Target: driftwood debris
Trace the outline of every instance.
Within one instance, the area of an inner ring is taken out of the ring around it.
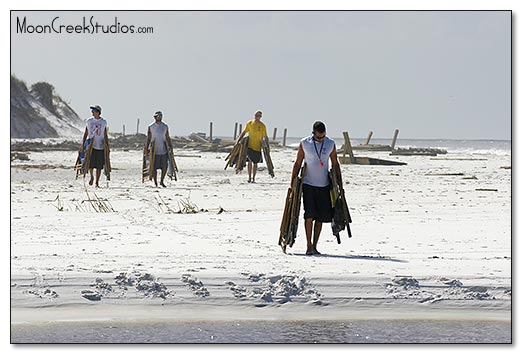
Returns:
[[[201,133],[194,133],[194,132],[190,134],[189,137],[191,140],[202,143],[208,143],[210,142],[206,139],[204,138],[205,134]]]
[[[430,158],[430,160],[441,160],[458,161],[486,161],[489,159],[485,158]]]
[[[416,156],[436,156],[439,154],[445,154],[448,152],[444,149],[434,148],[417,148],[411,147],[409,148],[398,148],[394,150],[391,151],[390,155]]]
[[[406,163],[398,161],[386,160],[376,158],[366,157],[359,157],[354,156],[352,149],[350,140],[348,132],[343,132],[344,142],[342,153],[343,155],[338,157],[341,164],[346,164],[369,165],[406,165]]]
[[[366,157],[355,157],[355,162],[351,163],[349,159],[346,159],[342,157],[339,158],[341,164],[347,164],[368,165],[404,165],[408,164],[400,161],[386,160],[376,158]]]
[[[424,175],[428,176],[463,176],[466,174],[462,173],[429,173]]]
[[[10,158],[11,156],[11,161],[18,160],[16,159],[23,161],[27,161],[31,159],[29,159],[29,155],[28,153],[16,152],[11,152]]]
[[[391,145],[379,144],[370,144],[370,141],[372,137],[374,131],[370,131],[366,140],[364,144],[357,145],[352,147],[353,150],[374,151],[391,151],[394,149],[399,130],[397,129],[396,129],[393,136],[392,143]]]
[[[373,134],[371,130],[368,135],[364,144],[357,145],[352,147],[352,150],[373,151],[382,151],[386,152],[389,151],[391,155],[416,156],[436,156],[439,154],[445,154],[448,152],[444,149],[436,148],[419,148],[415,147],[403,148],[396,148],[396,144],[399,131],[398,129],[395,129],[392,139],[391,145],[381,144],[369,144]],[[344,144],[338,151],[338,152],[342,152],[344,148]]]
[[[47,142],[37,141],[11,141],[11,151],[16,152],[45,151],[77,151],[81,145],[79,141],[67,140],[51,139]],[[214,146],[217,139],[212,142],[198,134],[194,133],[187,137],[175,136],[171,136],[171,140],[172,144],[175,149],[191,148],[195,149],[220,151],[228,146],[230,150],[234,144],[234,140],[219,139],[219,147]],[[147,138],[146,134],[123,135],[120,133],[111,133],[109,136],[111,146],[111,150],[142,150]]]

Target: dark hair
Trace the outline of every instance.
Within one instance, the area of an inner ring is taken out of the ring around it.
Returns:
[[[313,124],[313,133],[324,133],[326,130],[326,128],[323,122],[317,121]]]

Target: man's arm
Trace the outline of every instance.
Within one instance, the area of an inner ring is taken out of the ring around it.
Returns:
[[[170,150],[171,148],[172,150],[172,141],[170,140],[170,136],[169,129],[167,126],[167,131],[165,133],[165,138],[167,138],[167,144]]]
[[[147,138],[144,148],[144,153],[147,154],[148,152],[148,148],[151,140],[151,136],[150,127],[148,127],[147,134]]]
[[[88,130],[86,126],[85,131],[82,139],[81,148],[80,146],[80,151],[83,151],[84,150],[84,146],[86,139],[88,136]]]
[[[296,160],[293,167],[291,181],[291,186],[293,186],[294,181],[297,177],[302,165],[304,158],[304,151],[301,144],[300,143],[297,155]]]
[[[263,139],[266,139],[266,143],[269,144],[269,140],[267,132],[266,127],[267,126],[263,125],[263,134],[261,138],[261,142],[263,142]]]
[[[242,131],[236,141],[236,144],[240,142],[244,135],[248,132],[250,127],[248,123],[245,126],[244,130]]]
[[[332,165],[333,170],[336,175],[340,186],[342,186],[342,180],[341,171],[339,163],[337,154],[337,150],[335,145],[335,143],[332,151],[330,154],[330,158]]]
[[[109,140],[107,131],[107,127],[105,127],[104,132],[104,138],[107,145],[108,148],[109,146]]]

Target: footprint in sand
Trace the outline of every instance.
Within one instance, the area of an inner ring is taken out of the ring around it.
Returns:
[[[244,287],[236,285],[234,282],[230,281],[224,283],[229,286],[229,288],[233,293],[234,297],[239,298],[243,298],[247,296],[247,289]]]
[[[187,285],[191,290],[195,296],[204,298],[210,296],[210,295],[209,291],[205,288],[202,282],[193,277],[189,274],[183,274],[181,278],[182,281],[187,284]]]

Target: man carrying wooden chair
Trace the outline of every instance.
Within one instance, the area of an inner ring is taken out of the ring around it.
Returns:
[[[172,144],[169,133],[168,125],[162,122],[163,115],[161,111],[157,111],[154,115],[155,122],[148,125],[147,139],[144,150],[144,154],[148,156],[148,149],[151,142],[155,143],[155,148],[154,165],[152,169],[152,177],[156,187],[158,187],[157,178],[157,169],[161,169],[161,174],[160,185],[165,188],[164,179],[167,173],[168,161],[168,149],[172,149]]]
[[[92,151],[89,160],[89,165],[84,168],[89,170],[90,176],[89,185],[93,185],[94,182],[93,169],[96,169],[96,175],[95,186],[99,188],[99,180],[101,175],[101,171],[104,167],[105,163],[105,150],[108,146],[107,122],[101,115],[101,108],[98,104],[90,107],[92,115],[86,122],[86,128],[82,139],[82,143],[79,151],[82,152],[86,149],[85,145],[86,139],[92,139]]]
[[[249,120],[246,124],[244,129],[239,136],[236,143],[239,143],[245,134],[248,132],[249,136],[247,153],[248,163],[248,183],[255,183],[255,179],[257,171],[257,166],[259,162],[262,162],[262,140],[264,136],[268,139],[265,123],[261,122],[262,112],[258,110],[254,115],[254,119]]]
[[[291,184],[292,186],[299,173],[304,160],[306,167],[303,179],[303,196],[305,228],[307,243],[306,255],[318,255],[317,245],[322,228],[324,222],[331,223],[333,215],[333,210],[330,197],[329,160],[332,164],[333,170],[337,172],[339,181],[341,180],[339,164],[336,149],[335,142],[326,136],[326,128],[323,122],[318,121],[313,124],[313,131],[311,135],[302,139],[300,143],[295,163],[292,171]]]

